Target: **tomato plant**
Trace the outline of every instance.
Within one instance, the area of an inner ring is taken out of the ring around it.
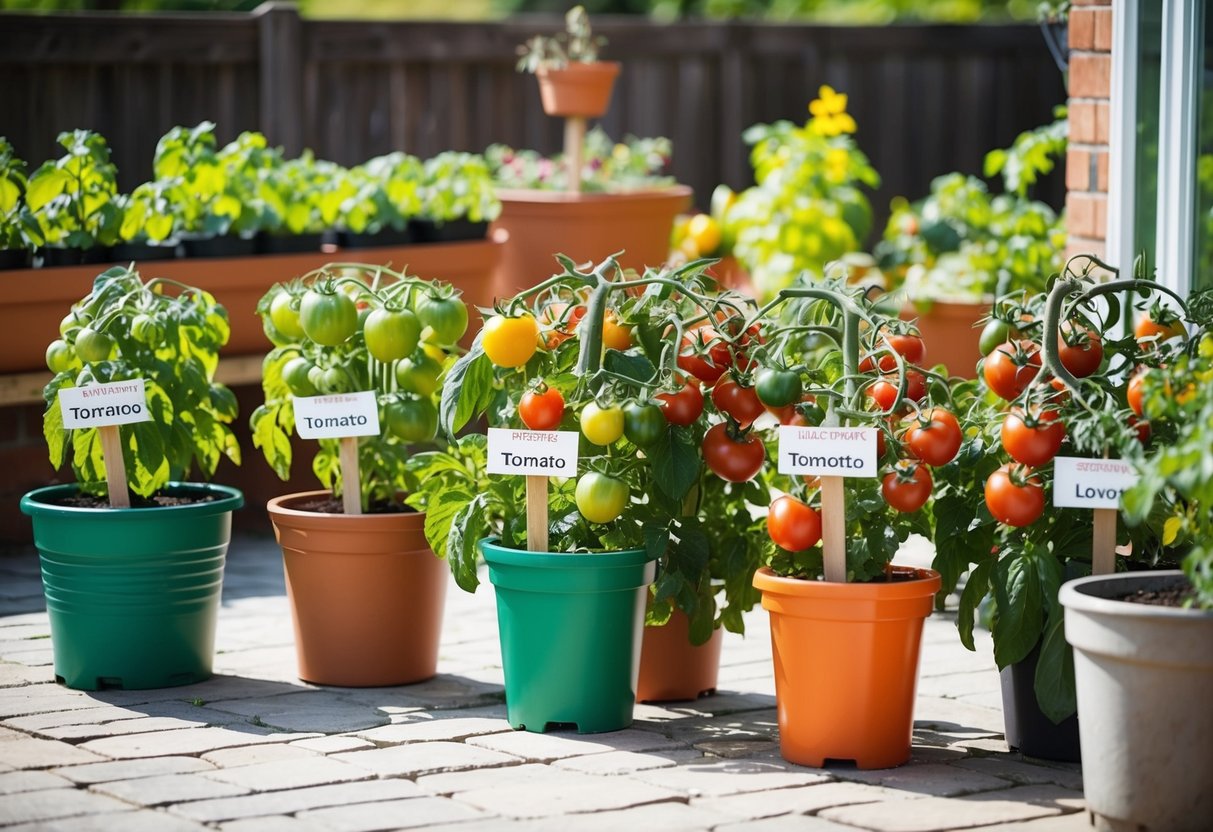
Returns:
[[[885,500],[894,510],[905,513],[916,512],[926,504],[932,493],[933,479],[926,465],[907,461],[903,461],[883,477],[881,484],[881,493]]]
[[[514,317],[495,316],[486,321],[482,333],[484,352],[495,366],[506,368],[517,368],[527,363],[537,350],[538,326],[533,315],[526,313]]]
[[[622,408],[618,406],[601,407],[597,402],[591,401],[583,409],[579,418],[582,434],[589,440],[595,444],[603,446],[610,446],[623,435],[624,427],[624,417]]]
[[[726,414],[743,427],[747,426],[764,413],[765,409],[754,388],[740,384],[730,376],[724,375],[713,386],[711,397],[714,405],[720,413]]]
[[[733,482],[744,482],[750,480],[758,473],[766,459],[765,447],[759,437],[751,432],[733,433],[727,424],[719,423],[709,429],[703,440],[703,453],[705,462],[712,471],[723,479]]]
[[[1029,466],[1005,464],[987,478],[984,491],[986,505],[993,517],[1005,525],[1017,527],[1027,526],[1039,519],[1045,508],[1044,488]]]
[[[704,408],[704,397],[697,384],[689,382],[681,382],[681,387],[673,392],[657,393],[656,398],[667,420],[671,425],[688,426],[694,424],[699,418]]]
[[[666,435],[666,417],[661,408],[654,404],[631,402],[624,407],[624,436],[640,448],[650,447]]]
[[[322,346],[338,346],[351,337],[358,328],[358,312],[354,301],[347,295],[337,290],[331,282],[326,281],[307,290],[300,301],[299,319],[305,337]],[[272,300],[270,317],[272,321]]]
[[[986,357],[982,372],[985,382],[994,393],[1008,401],[1016,399],[1027,387],[1036,376],[1039,371],[1041,364],[1039,349],[1033,342],[1024,340],[1017,343],[999,345]]]
[[[1057,419],[1055,411],[1037,410],[1028,415],[1019,407],[1007,414],[1001,426],[1000,435],[1003,447],[1012,459],[1025,465],[1036,467],[1046,464],[1055,457],[1065,439],[1065,425]]]
[[[787,369],[771,368],[761,368],[755,376],[755,390],[761,403],[769,408],[779,408],[794,404],[800,400],[803,393],[803,384],[799,373]]]
[[[609,523],[617,519],[622,513],[629,499],[629,489],[625,482],[598,472],[590,471],[580,477],[575,490],[575,498],[578,511],[590,522],[602,524]]]
[[[545,387],[537,390],[530,390],[523,394],[519,404],[519,415],[525,425],[532,430],[553,430],[558,427],[564,414],[565,404],[563,396],[558,389]]]
[[[1098,334],[1089,328],[1062,324],[1059,342],[1059,357],[1063,366],[1076,378],[1084,378],[1093,374],[1098,370],[1103,358],[1102,340]]]
[[[372,357],[385,364],[406,359],[416,348],[421,334],[421,325],[416,315],[408,309],[385,307],[381,307],[370,312],[363,324],[363,329],[366,346]]]
[[[420,292],[414,300],[414,311],[421,325],[431,330],[433,342],[440,344],[455,344],[463,337],[468,327],[468,314],[467,307],[454,291],[436,287],[431,287]]]
[[[957,419],[951,412],[943,408],[934,408],[915,421],[904,435],[905,445],[914,456],[931,466],[940,466],[952,461],[961,447],[963,436]]]
[[[819,512],[795,497],[785,495],[771,502],[767,517],[767,526],[769,535],[774,543],[784,549],[793,552],[804,551],[817,544],[821,537],[821,518]]]

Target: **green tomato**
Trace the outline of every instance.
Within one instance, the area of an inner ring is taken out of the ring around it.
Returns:
[[[61,320],[59,327],[60,334],[65,336],[71,332],[79,329],[87,325],[91,318],[86,317],[77,310],[73,310]]]
[[[609,446],[619,439],[623,435],[624,427],[624,415],[622,409],[617,406],[605,408],[600,407],[596,402],[591,402],[583,408],[580,417],[580,424],[583,435],[590,441],[597,445],[604,446]]]
[[[588,521],[596,523],[608,523],[619,517],[629,501],[629,488],[625,482],[600,473],[591,471],[585,474],[578,480],[575,490],[575,500],[579,511]]]
[[[319,382],[316,386],[319,391],[326,394],[332,394],[349,392],[352,386],[350,376],[342,367],[331,367],[322,371]]]
[[[304,295],[300,305],[300,321],[306,337],[323,346],[339,346],[355,333],[358,323],[358,311],[353,300],[342,292],[324,292],[314,288],[308,290]]]
[[[95,330],[90,327],[85,327],[77,333],[75,343],[75,350],[80,359],[87,363],[93,363],[108,360],[113,352],[115,345],[111,337]]]
[[[1213,333],[1206,333],[1201,339],[1198,345],[1198,352],[1199,356],[1206,359],[1213,358]]]
[[[421,331],[421,326],[416,315],[407,310],[394,311],[384,308],[379,308],[371,312],[366,319],[363,330],[368,350],[375,359],[387,363],[404,359],[416,349]]]
[[[269,313],[271,322],[279,334],[292,341],[298,341],[305,337],[305,332],[302,326],[299,312],[293,302],[292,296],[287,291],[281,291],[272,300]]]
[[[397,365],[395,371],[397,384],[400,390],[422,396],[431,396],[439,387],[438,380],[443,370],[443,364],[423,351],[418,351]]]
[[[770,407],[783,407],[800,400],[803,392],[802,380],[799,373],[791,370],[781,370],[765,368],[758,372],[755,379],[755,391],[761,403]]]
[[[131,324],[131,335],[137,341],[149,347],[158,347],[163,341],[166,334],[163,325],[152,316],[142,313],[135,316]]]
[[[1006,343],[1010,338],[1011,333],[1010,326],[1005,322],[993,317],[984,327],[979,337],[979,350],[983,356],[987,356],[1000,345]]]
[[[624,407],[624,436],[635,445],[642,448],[650,447],[666,435],[667,421],[662,409],[656,405],[636,402],[631,402]]]
[[[438,421],[437,410],[429,398],[403,397],[390,402],[386,408],[385,415],[388,429],[393,435],[407,442],[424,442],[432,440],[437,435]]]
[[[56,374],[72,370],[80,363],[72,346],[62,339],[57,339],[48,346],[46,352],[46,362],[49,369]]]
[[[466,331],[468,326],[468,313],[466,305],[457,297],[444,297],[423,291],[414,301],[414,309],[423,327],[429,327],[434,334],[435,341],[440,344],[456,344]]]
[[[283,379],[293,395],[305,397],[313,396],[317,393],[317,388],[311,377],[312,370],[316,369],[312,363],[303,357],[296,357],[289,360],[283,367],[282,373]]]

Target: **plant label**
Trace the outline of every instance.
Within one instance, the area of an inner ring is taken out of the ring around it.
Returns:
[[[1094,459],[1057,456],[1054,461],[1053,505],[1057,507],[1100,509],[1119,509],[1121,495],[1135,484],[1138,478],[1132,466],[1127,461],[1112,459]]]
[[[68,429],[106,427],[148,421],[152,418],[147,406],[144,379],[134,379],[122,381],[65,388],[58,392],[64,427]]]
[[[877,433],[875,428],[839,427],[803,427],[786,425],[780,427],[778,449],[778,471],[783,474],[847,477],[875,477],[877,473]]]
[[[367,435],[378,435],[380,431],[376,394],[372,391],[363,391],[354,393],[294,398],[295,423],[298,435],[305,439],[340,438]]]
[[[539,431],[489,428],[487,474],[497,474],[560,477],[574,477],[577,473],[579,442],[579,433],[575,431]]]

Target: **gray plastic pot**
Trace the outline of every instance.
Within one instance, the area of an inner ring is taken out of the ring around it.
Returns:
[[[1085,798],[1098,828],[1118,832],[1207,832],[1213,819],[1213,671],[1213,611],[1162,607],[1115,600],[1141,590],[1162,589],[1187,582],[1180,571],[1157,571],[1086,577],[1063,584],[1058,598],[1065,608],[1065,632],[1074,654]]]

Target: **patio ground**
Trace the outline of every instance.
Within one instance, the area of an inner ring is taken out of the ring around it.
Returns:
[[[493,591],[487,583],[473,596],[450,586],[438,677],[414,686],[372,689],[322,688],[298,681],[279,550],[271,539],[239,537],[229,553],[213,680],[194,686],[147,691],[76,692],[53,684],[51,645],[36,556],[32,550],[0,556],[0,825],[10,830],[297,832],[312,830],[448,829],[452,832],[639,829],[767,832],[863,829],[902,832],[967,829],[1066,832],[1088,829],[1079,766],[1026,759],[1005,745],[998,681],[987,633],[973,654],[959,645],[951,616],[939,612],[926,621],[911,762],[892,770],[810,769],[779,758],[767,617],[760,608],[747,616],[747,637],[726,634],[718,693],[694,702],[637,706],[632,729],[594,735],[514,733],[506,723]]]

